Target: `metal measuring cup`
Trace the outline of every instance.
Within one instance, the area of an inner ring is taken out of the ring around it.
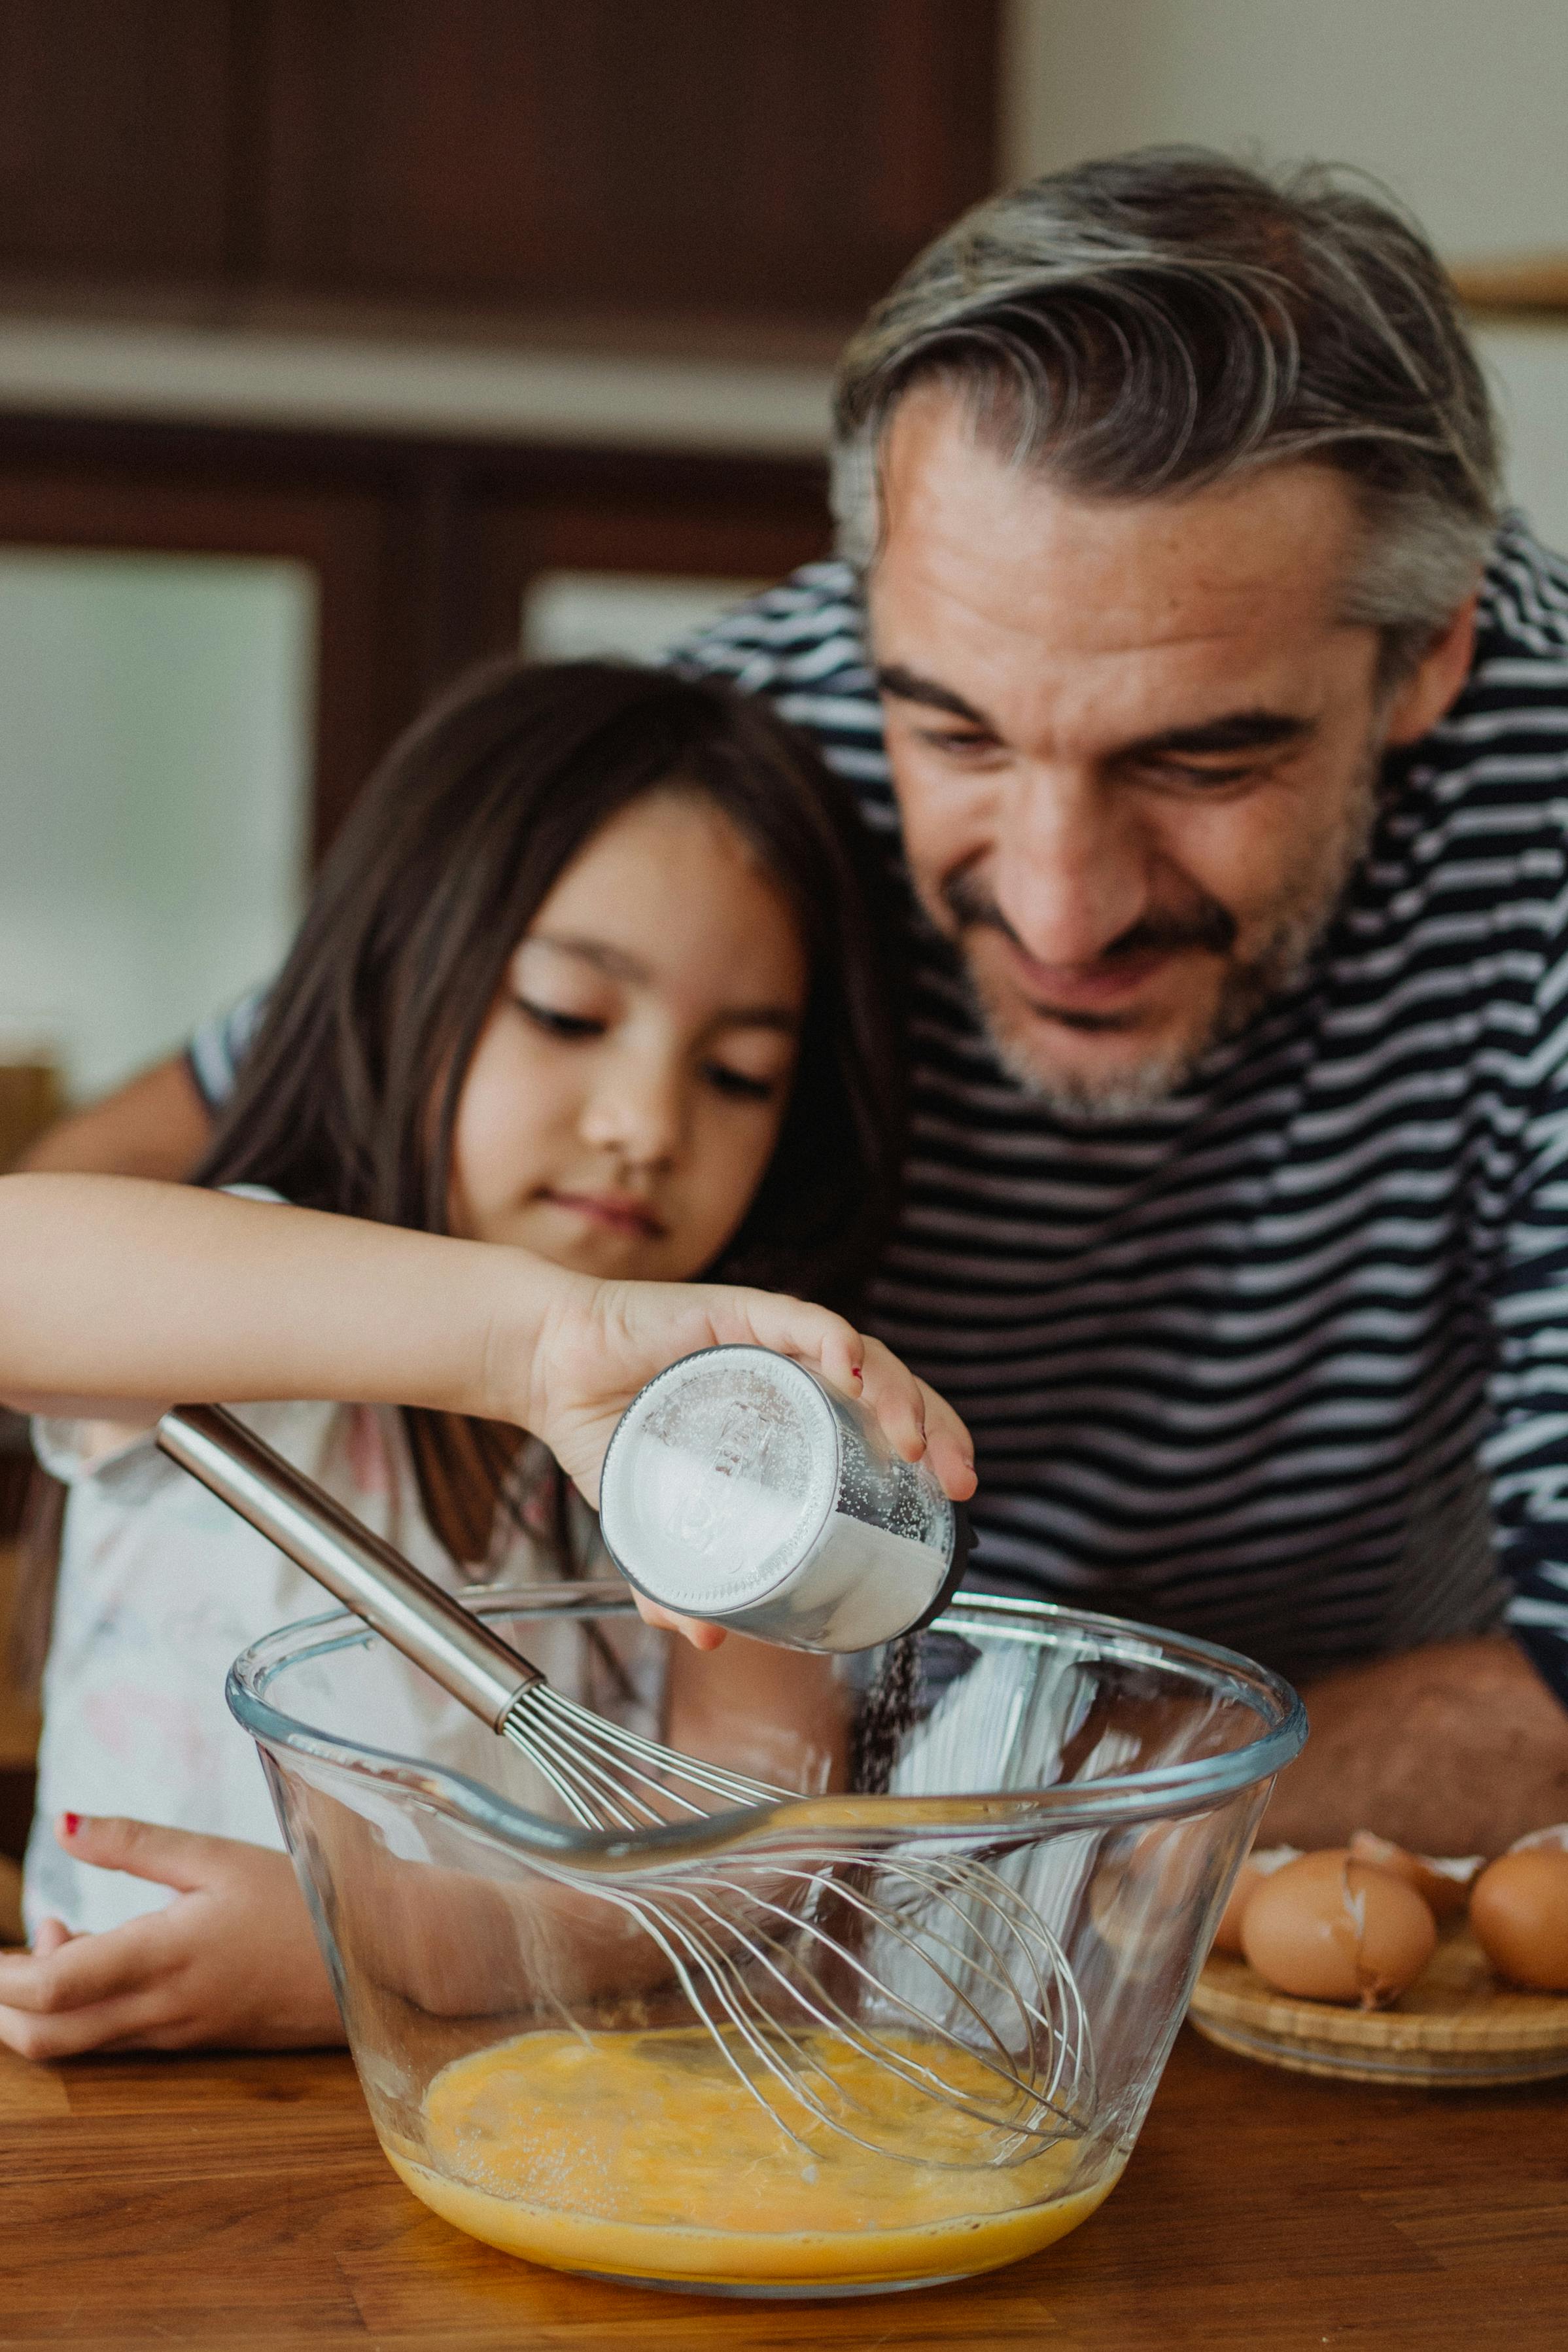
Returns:
[[[601,1475],[601,1528],[608,1551],[630,1583],[660,1606],[789,1646],[831,1653],[867,1649],[930,1622],[946,1604],[963,1577],[972,1539],[964,1510],[951,1502],[925,1462],[909,1464],[893,1453],[870,1411],[833,1391],[805,1366],[760,1348],[730,1345],[701,1351],[669,1367],[639,1391],[615,1428]]]

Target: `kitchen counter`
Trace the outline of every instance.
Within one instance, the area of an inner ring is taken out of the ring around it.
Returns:
[[[1568,2085],[1441,2096],[1296,2078],[1224,2055],[1184,2031],[1125,2178],[1100,2213],[1053,2251],[969,2284],[864,2300],[773,2305],[634,2290],[559,2275],[512,2261],[449,2230],[402,2189],[380,2155],[347,2056],[120,2058],[37,2068],[0,2052],[0,2346],[237,2346],[249,2352],[549,2347],[744,2347],[1044,2346],[1053,2352],[1172,2352],[1172,2347],[1287,2352],[1326,2345],[1426,2352],[1562,2352],[1568,2300]]]

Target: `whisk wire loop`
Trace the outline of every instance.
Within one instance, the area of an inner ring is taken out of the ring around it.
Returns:
[[[982,2065],[1009,2098],[1006,2106],[984,2105],[974,2090],[961,2091],[933,2064],[922,2063],[868,2028],[863,2020],[831,1995],[814,1970],[806,1975],[807,1992],[793,1971],[800,1967],[798,1952],[778,1936],[764,1938],[768,1952],[783,1964],[770,1970],[817,2021],[914,2087],[937,2096],[990,2128],[1017,2132],[1043,2145],[1082,2130],[1081,2117],[1042,2086],[1037,2075],[1020,2074],[1005,2036],[947,1965],[933,1959],[929,1945],[938,1945],[964,1970],[978,1970],[980,1963],[950,1935],[926,1922],[918,1937],[900,1929],[890,1908],[872,1903],[838,1879],[831,1890],[883,1937],[892,1936],[925,1968],[951,2000],[946,2028],[951,2039],[953,2009],[967,2016],[974,2035],[958,2042],[969,2063]],[[808,1924],[804,1932],[835,1961],[854,1975],[884,2009],[890,2002],[924,2038],[930,2033],[932,2010],[894,1989],[851,1943]],[[985,1946],[994,1964],[982,1971],[994,1990],[1017,2008],[1015,2021],[1032,2057],[1040,2029],[1054,2047],[1060,2039],[1055,2021],[1026,2000],[993,1947]],[[795,1910],[750,1893],[747,1899],[798,1931],[804,1925]],[[1050,2124],[1022,2118],[1019,2103],[1036,2117],[1043,2109],[1052,2116]],[[712,1881],[721,1894],[735,1893],[734,1878]],[[735,1932],[733,1917],[724,1922]]]
[[[983,1861],[914,1857],[906,1850],[793,1848],[786,1842],[753,1862],[710,1872],[686,1866],[613,1898],[648,1933],[735,2075],[800,2147],[813,2125],[870,2150],[930,2165],[930,2155],[894,2145],[827,2059],[828,2049],[857,2054],[910,2090],[965,2116],[997,2137],[985,2160],[1007,2164],[1084,2130],[1088,2029],[1071,1969],[1046,1922]],[[673,1751],[593,1714],[539,1680],[520,1694],[501,1727],[582,1827],[630,1831],[711,1817],[716,1808],[781,1804],[789,1792]],[[896,2018],[915,2045],[952,2050],[971,2079],[962,2084],[890,2037]],[[851,1978],[881,2012],[882,2031],[829,1989],[829,1971]],[[923,1977],[923,1999],[892,1979],[894,1956]],[[831,1903],[844,1912],[846,1933],[834,1932],[823,1916]],[[992,2080],[993,2095],[984,2097],[972,2081],[977,2065]],[[810,2041],[787,2021],[792,2009]]]

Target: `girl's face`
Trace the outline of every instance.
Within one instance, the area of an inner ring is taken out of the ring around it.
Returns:
[[[513,957],[460,1092],[455,1131],[450,1223],[458,1235],[525,1246],[560,1265],[596,1276],[686,1280],[710,1264],[739,1226],[771,1158],[786,1108],[808,984],[807,962],[793,915],[734,827],[707,799],[675,786],[646,794],[607,823],[557,881]]]

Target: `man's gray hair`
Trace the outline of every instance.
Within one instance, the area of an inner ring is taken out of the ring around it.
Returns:
[[[1488,393],[1448,279],[1420,230],[1385,197],[1322,165],[1275,178],[1201,149],[1152,149],[1050,174],[979,204],[928,247],[873,311],[844,351],[837,380],[834,498],[841,552],[863,570],[877,551],[879,449],[894,408],[914,384],[937,381],[963,397],[977,436],[1019,466],[1037,467],[1081,495],[1132,499],[1189,492],[1283,460],[1316,460],[1350,478],[1362,506],[1365,541],[1343,617],[1384,631],[1385,675],[1413,664],[1471,591],[1496,527],[1500,448]]]

